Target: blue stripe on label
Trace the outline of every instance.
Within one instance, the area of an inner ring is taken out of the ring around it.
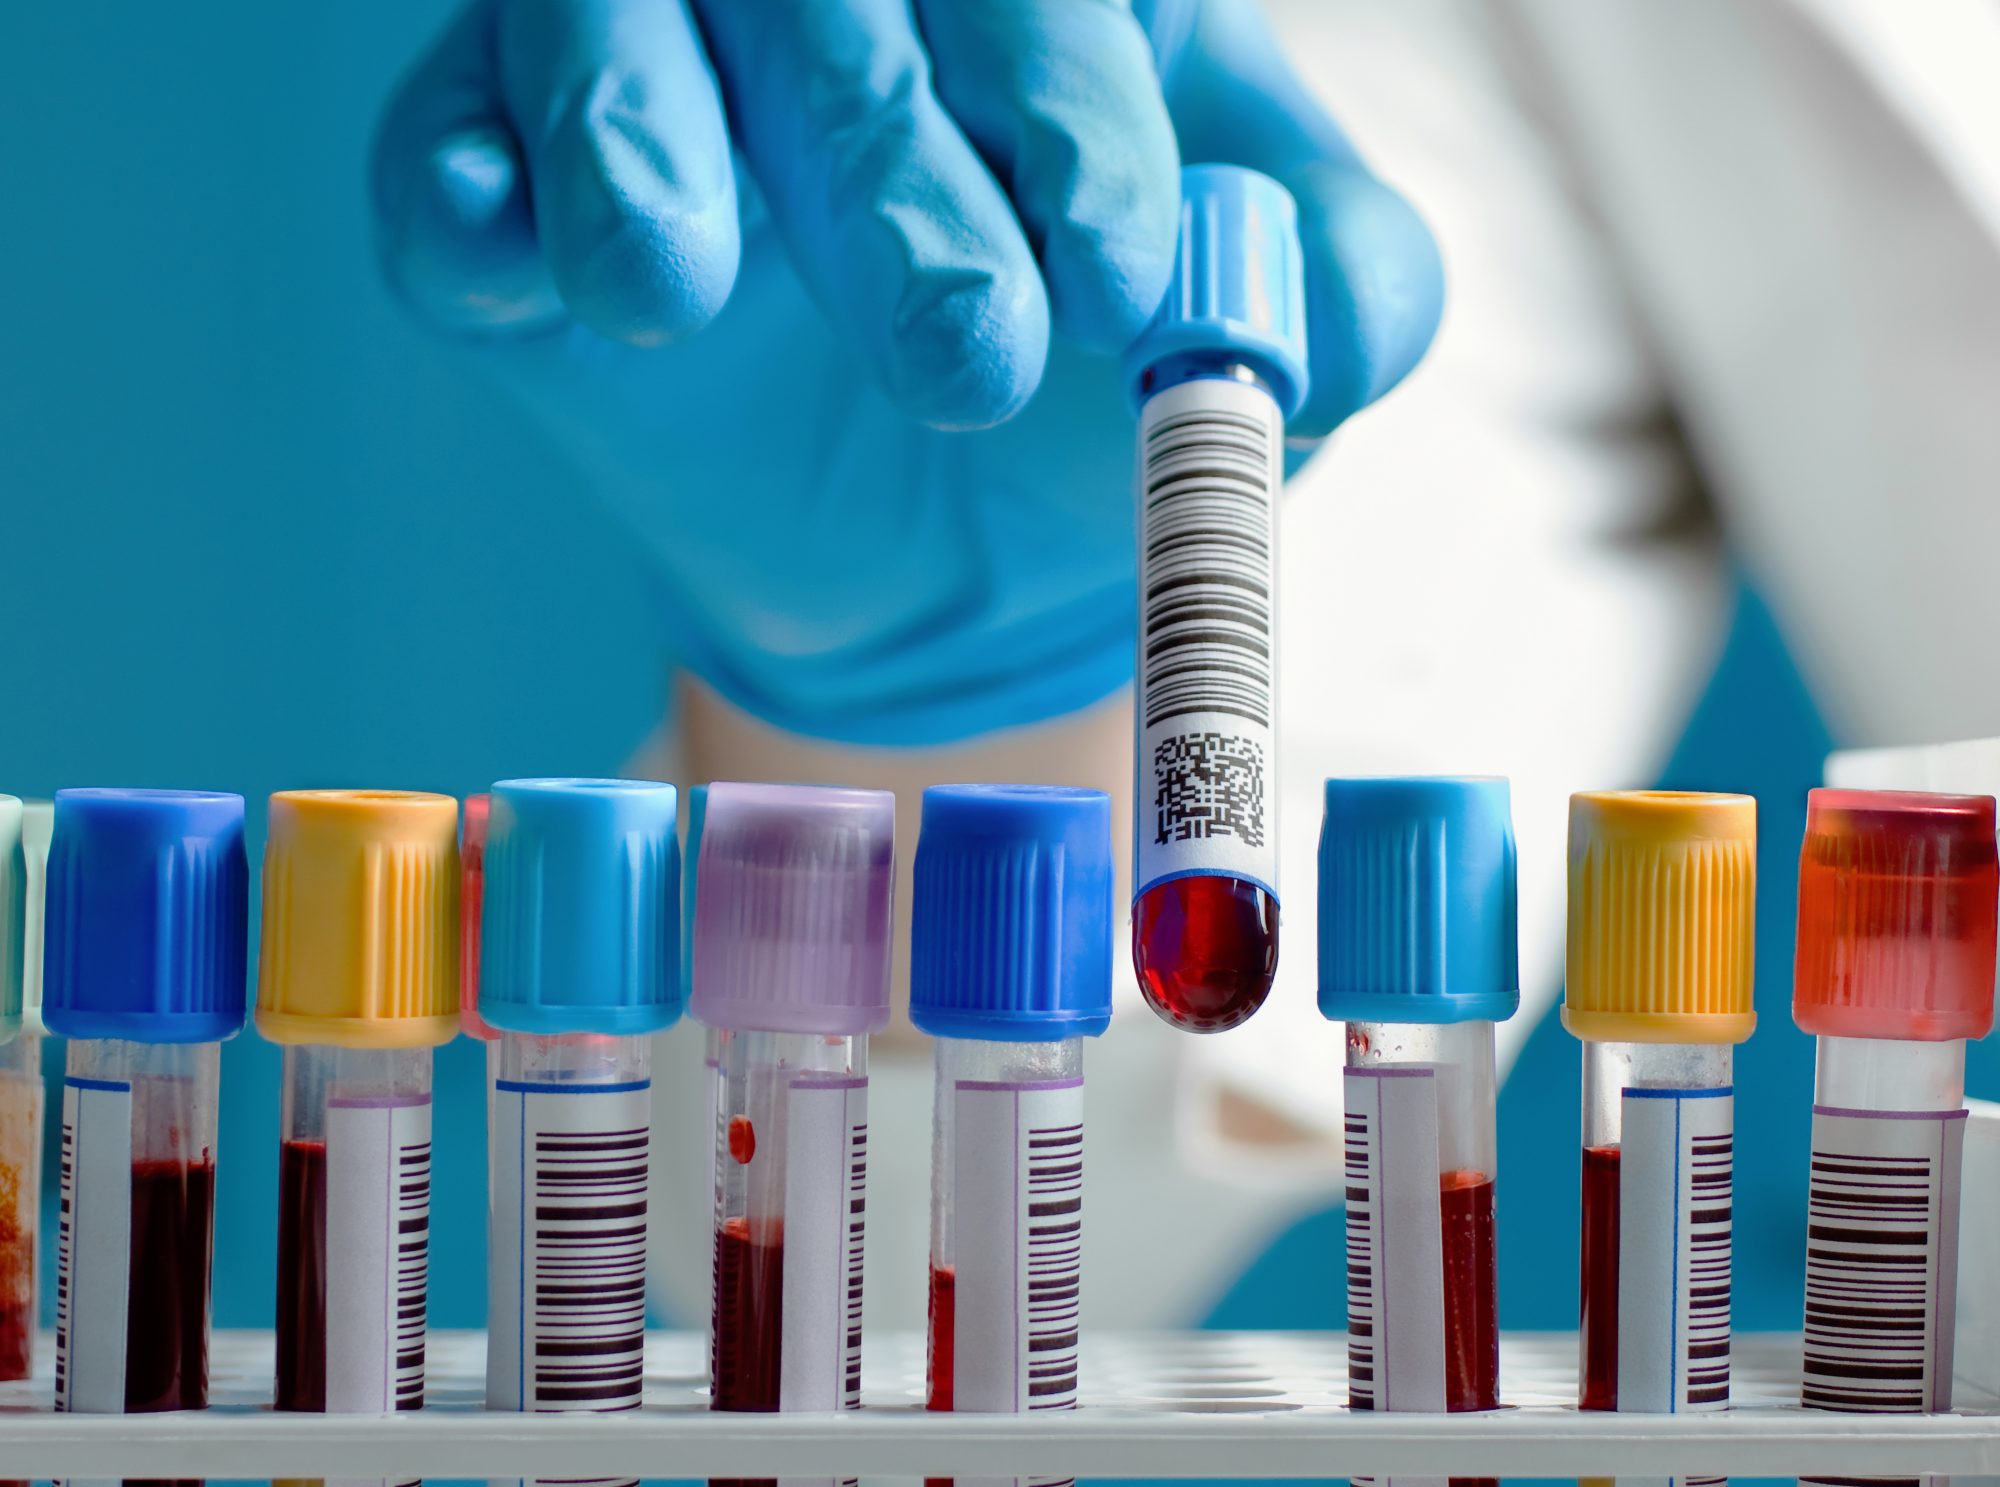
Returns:
[[[107,1091],[125,1093],[131,1091],[133,1085],[128,1081],[118,1081],[97,1079],[77,1076],[65,1076],[65,1086],[81,1089]]]
[[[622,1093],[650,1089],[650,1079],[609,1084],[587,1084],[564,1082],[521,1081],[496,1078],[494,1088],[499,1091],[577,1095]]]
[[[1622,1091],[1622,1097],[1632,1099],[1671,1099],[1676,1100],[1714,1098],[1724,1098],[1733,1094],[1733,1085],[1724,1087],[1693,1089],[1667,1089],[1628,1087]]]
[[[1181,870],[1157,876],[1133,893],[1134,904],[1153,888],[1168,883],[1194,877],[1219,877],[1250,884],[1260,889],[1273,900],[1274,905],[1278,904],[1278,895],[1271,885],[1250,874],[1217,870],[1213,868],[1195,868]]]

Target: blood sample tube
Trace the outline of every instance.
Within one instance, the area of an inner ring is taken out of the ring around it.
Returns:
[[[1348,1022],[1345,1095],[1350,1409],[1425,1412],[1489,1410],[1499,1406],[1494,1205],[1496,1164],[1494,1027],[1519,1008],[1514,842],[1505,779],[1328,779],[1319,852],[1319,1005],[1324,1016]]]
[[[1746,795],[1639,790],[1572,795],[1569,822],[1569,895],[1564,1023],[1583,1043],[1580,1403],[1586,1409],[1670,1413],[1727,1407],[1730,1395],[1730,1302],[1733,1133],[1732,1046],[1748,1038],[1756,1025],[1752,999],[1756,806]]]
[[[1276,181],[1237,166],[1197,165],[1182,169],[1183,207],[1174,276],[1155,318],[1126,354],[1125,372],[1139,415],[1137,470],[1138,616],[1133,955],[1140,986],[1156,1013],[1177,1027],[1202,1033],[1229,1029],[1253,1015],[1270,990],[1278,959],[1275,682],[1277,506],[1284,473],[1283,428],[1306,395],[1305,303],[1294,201]]]
[[[451,796],[387,790],[297,790],[271,796],[265,854],[257,1030],[284,1049],[274,1404],[281,1410],[362,1414],[421,1409],[424,1403],[432,1109],[432,1051],[457,1033],[457,803]]]
[[[1951,1409],[1965,1047],[1992,1027],[1996,920],[1995,803],[1993,797],[1821,789],[1811,791],[1801,859],[1793,1009],[1798,1027],[1818,1037],[1811,1152],[1802,1402],[1806,1407],[1853,1412],[1943,1412]]]
[[[1096,791],[1035,786],[965,785],[926,789],[914,878],[911,1015],[916,1026],[936,1039],[930,1263],[929,1408],[1004,1413],[1073,1408],[1077,1400],[1083,1198],[1083,1039],[1103,1032],[1110,1018],[1112,883],[1108,797]]]
[[[489,1108],[489,1275],[488,1408],[527,1411],[627,1411],[641,1404],[650,1142],[650,1037],[679,1016],[679,870],[674,787],[631,780],[524,779],[493,786],[486,851],[480,1013],[493,1030]]]
[[[717,782],[709,787],[699,854],[691,1012],[719,1037],[719,1094],[715,1125],[714,1304],[711,1333],[711,1407],[731,1411],[826,1411],[859,1406],[867,1119],[867,1038],[887,1025],[895,799],[885,791]]]
[[[483,792],[466,797],[461,810],[459,846],[460,878],[459,907],[459,1002],[461,1031],[480,1041],[490,1041],[493,1031],[477,1014],[484,888],[484,858],[488,829],[491,796]]]
[[[69,1039],[64,1089],[57,1299],[56,1409],[106,1414],[206,1407],[219,1043],[239,1030],[245,1013],[247,884],[241,796],[206,792],[84,789],[57,792],[48,870],[45,939],[44,1017],[51,1031]]]
[[[24,803],[10,795],[0,795],[0,1380],[20,1380],[30,1377],[36,1316],[35,1253],[37,1230],[43,1093],[40,1071],[40,1040],[24,1019],[23,990],[26,965],[25,920],[31,868],[24,845]]]

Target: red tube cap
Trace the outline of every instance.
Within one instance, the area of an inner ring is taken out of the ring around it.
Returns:
[[[1820,788],[1809,793],[1807,827],[1801,854],[1794,990],[1794,1020],[1809,1034],[1930,1041],[1981,1037],[1992,1027],[2000,868],[1996,868],[1994,797]]]

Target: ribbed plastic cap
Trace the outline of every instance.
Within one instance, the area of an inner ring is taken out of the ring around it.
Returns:
[[[23,799],[22,842],[25,867],[24,958],[22,1008],[24,1028],[38,1034],[47,1031],[42,1015],[47,869],[49,848],[53,829],[54,802],[46,799]]]
[[[533,1034],[641,1034],[667,1027],[679,1016],[679,860],[676,833],[677,792],[670,784],[616,779],[525,779],[494,785],[486,851],[480,1012],[496,1029]]]
[[[682,936],[680,974],[682,987],[691,989],[694,985],[692,968],[694,932],[697,919],[698,859],[705,818],[708,785],[690,786],[687,791],[688,809],[688,827],[683,848],[682,893]]]
[[[1809,1033],[1851,1037],[1912,1040],[1978,1039],[1992,1028],[2000,868],[1996,868],[1995,803],[1993,797],[1822,788],[1811,791],[1800,866],[1793,1011],[1797,1025]]]
[[[1270,177],[1237,166],[1205,164],[1182,167],[1182,203],[1173,278],[1152,320],[1126,352],[1123,370],[1135,404],[1143,403],[1153,390],[1148,373],[1173,357],[1224,353],[1256,368],[1268,383],[1286,419],[1304,403],[1309,384],[1306,350],[1306,298],[1295,202],[1287,190]]]
[[[894,851],[894,796],[887,791],[719,782],[708,787],[698,862],[691,1012],[708,1027],[853,1036],[880,1031],[888,1022]]]
[[[1108,795],[1093,790],[1027,785],[951,785],[926,789],[914,878],[910,1015],[918,1028],[933,1035],[999,1041],[1049,1041],[1103,1033],[1111,1014],[1113,876]]]
[[[491,795],[480,793],[466,797],[461,806],[459,850],[460,866],[460,1027],[469,1036],[484,1040],[493,1037],[494,1031],[477,1013],[478,1002],[484,886],[484,853],[488,831]]]
[[[403,790],[289,790],[271,796],[263,872],[263,905],[257,1029],[270,1042],[370,1048],[427,1047],[448,1042],[458,1029],[458,921],[457,802],[452,796]]]
[[[69,1038],[111,1038],[150,1043],[192,1043],[225,1040],[242,1028],[246,1009],[248,876],[242,796],[224,793],[127,789],[70,789],[57,792],[48,870],[44,950],[44,1018],[51,1031]]]
[[[1324,1016],[1335,1020],[1429,1024],[1508,1019],[1519,1008],[1515,848],[1507,780],[1496,778],[1327,779],[1318,863],[1319,1006]]]
[[[1577,1037],[1593,1041],[1706,1044],[1740,1044],[1754,1031],[1753,986],[1756,830],[1756,801],[1747,795],[1663,791],[1587,792],[1571,796],[1569,823],[1569,893],[1564,1024]]]
[[[23,974],[25,962],[25,908],[27,868],[23,846],[23,801],[11,795],[0,794],[0,1043],[10,1040],[21,1031],[23,1020]]]

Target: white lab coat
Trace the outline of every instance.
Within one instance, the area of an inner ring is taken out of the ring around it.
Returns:
[[[1124,989],[1111,1034],[1088,1050],[1087,1320],[1133,1327],[1191,1321],[1285,1223],[1336,1196],[1342,1039],[1314,1008],[1314,834],[1321,779],[1333,773],[1477,772],[1510,776],[1519,841],[1523,1009],[1500,1040],[1504,1064],[1559,990],[1566,795],[1651,781],[1713,665],[1729,615],[1725,547],[1767,592],[1836,731],[1856,741],[2000,734],[2000,694],[1981,670],[2000,604],[1987,573],[2000,526],[2000,0],[1285,0],[1272,6],[1293,57],[1375,166],[1419,204],[1443,244],[1449,280],[1447,315],[1432,355],[1402,390],[1354,421],[1292,486],[1284,513],[1282,568],[1283,970],[1269,1006],[1240,1032],[1202,1040],[1171,1033]],[[878,1060],[874,1074],[867,1314],[871,1326],[917,1326],[923,1307],[929,1068],[906,1058]],[[654,1282],[661,1303],[687,1321],[708,1310],[706,1171],[697,1144],[674,1142],[662,1173]],[[699,1029],[669,1035],[658,1090],[665,1130],[698,1128],[703,1117]],[[1276,1145],[1231,1140],[1223,1113],[1233,1100],[1260,1106],[1299,1138]]]

